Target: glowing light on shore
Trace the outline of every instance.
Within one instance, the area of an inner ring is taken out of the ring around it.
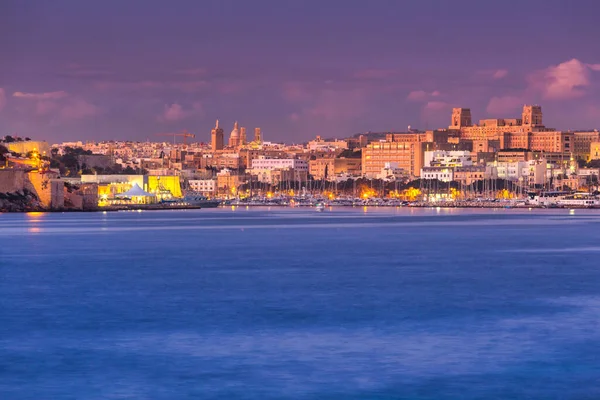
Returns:
[[[46,213],[42,212],[27,212],[26,214],[27,218],[33,221],[39,220],[40,218],[44,217]]]

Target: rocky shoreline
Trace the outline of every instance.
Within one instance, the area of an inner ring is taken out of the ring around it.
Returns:
[[[0,212],[32,212],[49,211],[44,207],[43,207],[38,198],[34,193],[26,189],[12,193],[0,193]]]

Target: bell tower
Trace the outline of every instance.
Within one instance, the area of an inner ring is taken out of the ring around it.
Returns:
[[[541,106],[535,105],[525,105],[523,108],[522,118],[522,122],[523,126],[532,127],[539,127],[543,126],[542,119],[542,113]]]
[[[464,127],[472,126],[471,112],[469,108],[453,108],[452,113],[450,129],[460,129]]]

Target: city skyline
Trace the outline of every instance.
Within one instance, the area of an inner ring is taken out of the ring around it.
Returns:
[[[422,129],[447,128],[452,107],[470,107],[475,119],[518,117],[524,104],[543,104],[546,124],[559,129],[591,129],[600,126],[600,56],[593,53],[593,11],[600,7],[591,1],[579,1],[576,8],[557,1],[502,2],[502,6],[472,1],[395,3],[380,1],[368,5],[358,1],[330,1],[323,5],[313,1],[283,5],[274,1],[242,2],[238,1],[180,2],[173,6],[154,1],[81,5],[73,0],[63,0],[51,3],[33,2],[25,5],[5,1],[0,18],[0,133],[19,134],[57,142],[63,140],[145,140],[160,132],[188,130],[207,143],[216,118],[229,130],[235,120],[248,127],[261,126],[267,141],[303,142],[317,136],[346,137],[363,131],[402,131],[409,125]],[[510,29],[502,30],[502,20],[511,19]]]

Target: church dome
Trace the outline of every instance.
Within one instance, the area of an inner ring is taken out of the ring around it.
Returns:
[[[239,132],[237,120],[234,125],[234,129],[231,132],[230,137],[233,138],[238,138],[239,136]]]

